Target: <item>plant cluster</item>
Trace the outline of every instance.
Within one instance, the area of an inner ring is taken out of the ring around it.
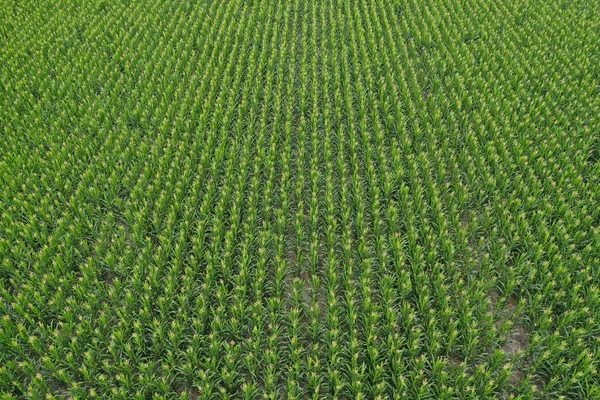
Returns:
[[[600,399],[600,32],[600,8],[592,1],[375,0],[79,1],[0,2],[0,393],[0,398],[365,399]]]

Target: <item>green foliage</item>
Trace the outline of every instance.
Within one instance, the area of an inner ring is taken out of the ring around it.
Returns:
[[[593,1],[419,1],[415,0],[249,1],[0,1],[0,391],[2,398],[367,399],[600,399],[600,78],[600,10]]]

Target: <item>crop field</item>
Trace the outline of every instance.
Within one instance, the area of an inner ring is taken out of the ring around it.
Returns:
[[[154,0],[0,0],[0,399],[600,399],[600,6],[597,1],[481,0]]]

